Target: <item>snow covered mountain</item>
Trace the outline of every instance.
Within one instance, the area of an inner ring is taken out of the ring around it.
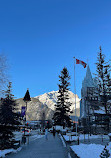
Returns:
[[[26,116],[27,120],[40,120],[42,116],[41,116],[44,111],[46,115],[46,119],[51,119],[53,116],[53,112],[54,114],[55,107],[54,105],[56,104],[57,100],[58,91],[51,91],[53,92],[46,93],[42,95],[31,98],[31,100],[32,101],[28,102],[27,107],[27,111]],[[69,99],[70,97],[69,101],[72,103],[71,108],[72,111],[75,112],[75,96],[70,90],[69,92]],[[24,103],[23,98],[19,98],[21,99],[17,99],[16,101],[18,104],[18,111],[22,112],[21,111],[21,107],[23,106],[26,106],[25,101]],[[76,94],[76,108],[77,116],[80,116],[80,100]],[[73,115],[76,113],[71,114]]]
[[[31,101],[27,103],[27,107],[26,118],[28,120],[40,120],[42,116],[41,117],[43,111],[44,113],[44,110],[46,114],[46,118],[52,118],[53,114],[53,112],[50,108],[49,109],[47,105],[43,105],[39,100],[35,98],[31,98]],[[19,98],[21,99],[17,99],[16,101],[18,104],[18,111],[21,112],[21,108],[22,106],[26,106],[26,104],[23,100],[23,98]]]
[[[39,100],[43,105],[47,105],[48,107],[49,108],[53,110],[54,111],[55,110],[55,106],[53,105],[55,105],[57,101],[58,91],[51,91],[51,92],[43,94],[44,95],[37,96],[33,98],[35,98]],[[69,101],[73,104],[71,106],[71,110],[74,111],[75,107],[75,94],[70,91],[69,92],[69,99],[70,97]],[[80,109],[80,99],[76,94],[76,109]]]

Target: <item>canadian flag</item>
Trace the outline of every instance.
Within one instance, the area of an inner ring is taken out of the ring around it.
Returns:
[[[84,62],[78,59],[76,59],[76,64],[80,64],[83,65],[83,66],[85,69],[87,64]]]

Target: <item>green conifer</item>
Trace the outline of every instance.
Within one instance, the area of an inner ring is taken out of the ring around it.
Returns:
[[[19,126],[18,126],[20,123],[19,114],[15,111],[17,110],[17,106],[16,101],[15,101],[11,92],[11,83],[10,81],[6,92],[5,93],[5,98],[3,98],[0,102],[0,150],[11,148],[15,147],[14,146],[14,136],[13,132],[18,129],[19,129]]]
[[[66,67],[65,66],[61,72],[61,75],[59,77],[60,84],[58,85],[59,87],[58,95],[57,98],[56,109],[53,117],[55,125],[68,126],[72,125],[71,124],[70,113],[71,113],[70,108],[71,104],[69,100],[69,92],[68,94],[69,89],[70,88],[68,88],[70,84],[69,81],[70,78],[69,73]]]

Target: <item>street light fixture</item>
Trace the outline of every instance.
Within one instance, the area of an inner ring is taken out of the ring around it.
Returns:
[[[25,111],[26,109],[25,114],[25,124],[26,122],[26,117],[27,105],[28,102],[31,101],[30,94],[29,95],[29,90],[28,88],[23,99],[26,104],[26,106]],[[25,134],[25,127],[24,129],[24,136]]]

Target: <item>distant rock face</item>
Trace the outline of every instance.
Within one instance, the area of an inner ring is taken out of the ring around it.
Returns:
[[[46,106],[48,105],[43,105],[39,100],[35,98],[31,98],[31,102],[30,100],[27,104],[27,106],[26,119],[29,120],[41,120],[42,114],[45,110],[46,118],[51,118],[53,114],[53,111]],[[18,104],[18,111],[22,112],[21,111],[21,107],[23,106],[26,106],[26,104],[23,100],[23,98],[19,98],[21,99],[17,99],[16,101]]]
[[[46,105],[51,109],[54,111],[55,110],[55,106],[53,105],[55,105],[57,101],[58,91],[51,91],[53,92],[46,93],[42,95],[34,97],[35,98],[36,98],[42,103],[45,105]],[[70,91],[69,92],[69,99],[70,97],[69,101],[72,103],[71,108],[72,112],[75,108],[75,94]],[[76,94],[76,108],[80,108],[80,100]]]
[[[51,119],[53,116],[54,110],[55,112],[55,108],[54,104],[55,105],[57,101],[58,91],[51,91],[53,92],[46,93],[42,95],[34,97],[33,99],[32,97],[30,102],[28,102],[27,107],[27,111],[26,116],[27,120],[40,120],[42,117],[43,112],[45,112],[46,119]],[[75,96],[70,90],[69,93],[69,99],[70,97],[69,101],[72,103],[71,108],[71,109],[74,113],[72,115],[76,114],[75,113]],[[80,116],[80,100],[76,94],[76,112],[77,116]],[[26,105],[26,104],[23,100],[23,98],[21,98],[16,100],[19,106],[19,110],[21,113],[21,107]]]

